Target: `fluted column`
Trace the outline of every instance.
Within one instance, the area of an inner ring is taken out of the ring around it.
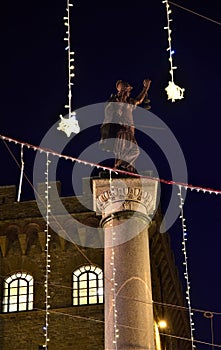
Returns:
[[[93,180],[94,205],[102,214],[101,226],[103,227],[105,238],[105,349],[110,350],[114,349],[123,350],[142,349],[151,350],[155,350],[154,339],[154,328],[152,298],[150,267],[148,228],[152,216],[156,207],[157,191],[157,184],[154,180],[131,178],[113,179],[110,183],[109,179],[99,179]]]

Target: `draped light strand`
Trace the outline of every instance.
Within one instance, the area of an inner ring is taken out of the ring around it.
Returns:
[[[188,269],[186,242],[187,242],[187,231],[185,222],[184,213],[183,209],[184,201],[182,197],[182,189],[180,185],[178,195],[180,199],[180,205],[179,203],[180,213],[180,217],[182,225],[183,240],[182,243],[182,249],[184,257],[184,261],[183,264],[185,267],[184,277],[186,281],[186,298],[188,306],[189,315],[190,329],[190,335],[192,347],[193,350],[195,347],[194,342],[194,338],[193,334],[194,330],[193,313],[191,306],[190,289],[190,285]]]
[[[18,193],[17,202],[20,202],[20,198],[21,194],[22,184],[24,171],[24,167],[23,152],[23,146],[25,145],[21,144],[21,169],[20,177],[19,186]]]
[[[118,348],[118,345],[117,340],[119,337],[118,321],[117,304],[116,300],[117,296],[116,289],[117,286],[116,277],[115,254],[114,248],[115,244],[116,237],[116,233],[113,227],[112,228],[111,232],[112,234],[112,238],[111,236],[112,242],[111,247],[111,259],[110,264],[112,268],[112,275],[111,279],[112,285],[111,291],[113,312],[113,322],[114,326],[113,333],[113,345],[115,350],[119,349]],[[112,198],[112,194],[114,191],[114,187],[112,184],[112,180],[111,171],[109,171],[110,194],[111,192],[110,198]]]
[[[63,18],[66,31],[65,33],[66,35],[64,39],[67,43],[67,45],[65,48],[66,52],[67,50],[68,60],[68,102],[69,103],[64,106],[68,111],[68,117],[64,117],[60,114],[60,120],[61,118],[59,125],[57,129],[62,131],[65,132],[68,137],[70,137],[71,133],[78,133],[80,130],[77,119],[76,118],[76,114],[72,109],[72,79],[75,75],[73,71],[74,71],[74,51],[71,50],[70,20],[70,7],[74,6],[71,4],[69,0],[67,0],[67,8],[66,6],[67,15]]]
[[[46,349],[48,349],[48,342],[50,341],[49,336],[49,317],[50,313],[49,311],[50,307],[49,298],[50,300],[49,289],[49,275],[51,271],[51,259],[49,249],[51,236],[49,230],[50,222],[49,217],[50,213],[49,192],[51,186],[49,186],[49,166],[51,162],[49,159],[49,153],[47,153],[46,165],[45,178],[45,183],[46,187],[45,191],[46,209],[46,227],[45,231],[46,235],[46,244],[45,248],[46,256],[46,263],[45,284],[45,324],[43,328],[45,339],[45,344],[42,346]]]
[[[5,141],[12,142],[15,144],[22,144],[29,149],[33,149],[34,151],[38,151],[41,153],[47,153],[60,158],[61,159],[69,160],[70,161],[87,166],[96,167],[97,169],[101,169],[114,172],[116,174],[120,173],[118,174],[130,175],[134,177],[150,179],[151,180],[160,182],[169,185],[173,185],[180,186],[185,189],[189,189],[192,191],[203,192],[203,193],[220,195],[221,194],[221,190],[217,190],[212,188],[208,188],[199,186],[195,186],[187,183],[184,183],[176,181],[159,178],[152,176],[142,175],[121,170],[118,169],[116,172],[113,168],[84,160],[70,156],[66,155],[64,155],[53,150],[40,147],[32,145],[32,144],[21,142],[17,140],[1,135],[0,136],[0,140],[1,138],[6,145]]]
[[[164,27],[165,30],[167,30],[168,36],[168,46],[167,51],[169,52],[169,56],[170,70],[169,72],[171,77],[171,81],[169,81],[168,85],[165,89],[167,93],[169,99],[173,102],[178,99],[182,99],[184,94],[184,88],[181,88],[174,83],[174,70],[178,68],[173,64],[173,56],[175,52],[172,48],[172,42],[171,35],[172,31],[170,26],[170,22],[173,20],[170,17],[171,12],[172,14],[168,0],[163,0],[162,3],[165,3],[167,15],[167,26]]]

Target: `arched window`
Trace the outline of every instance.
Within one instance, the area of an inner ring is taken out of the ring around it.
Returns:
[[[12,275],[4,280],[3,299],[3,312],[8,312],[25,311],[33,309],[33,277],[27,273],[19,272]]]
[[[103,271],[99,267],[92,265],[87,265],[81,267],[73,272],[73,305],[82,305],[95,304],[99,304],[103,303]]]

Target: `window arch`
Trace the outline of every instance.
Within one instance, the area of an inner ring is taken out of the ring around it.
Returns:
[[[27,273],[22,272],[18,272],[8,277],[4,280],[3,295],[3,312],[8,312],[25,311],[33,309],[33,287],[34,281],[32,276]]]
[[[73,305],[82,305],[95,304],[99,304],[103,303],[103,271],[99,267],[92,265],[87,265],[81,267],[73,272]]]

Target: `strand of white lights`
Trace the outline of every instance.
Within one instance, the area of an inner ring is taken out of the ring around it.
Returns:
[[[114,173],[119,174],[131,175],[131,173],[126,171],[121,170],[117,170],[117,173],[113,168],[95,163],[70,156],[62,154],[50,149],[46,148],[39,147],[28,143],[23,142],[10,138],[6,136],[0,135],[0,139],[2,139],[6,147],[11,155],[13,155],[5,141],[12,142],[15,144],[22,144],[29,149],[33,149],[34,151],[38,151],[41,153],[48,153],[61,159],[69,160],[70,161],[87,166],[96,167],[97,169],[101,169],[114,172]],[[144,178],[149,179],[163,183],[169,185],[173,185],[180,186],[185,189],[190,189],[191,191],[204,192],[202,193],[221,195],[221,189],[216,190],[212,188],[208,188],[199,186],[195,186],[190,184],[171,180],[167,180],[165,179],[152,176],[142,175],[133,173],[132,176],[139,178]]]
[[[170,17],[171,12],[172,12],[169,5],[168,0],[163,0],[162,3],[165,3],[167,15],[167,26],[163,28],[168,31],[168,46],[167,50],[169,53],[170,70],[169,72],[171,77],[171,81],[169,81],[168,85],[165,89],[167,93],[168,97],[168,101],[170,99],[174,102],[178,99],[182,99],[184,94],[184,88],[181,88],[174,83],[174,70],[178,68],[177,67],[173,65],[173,55],[175,51],[173,49],[172,51],[171,40],[171,35],[172,31],[170,27],[170,23],[172,20]]]
[[[21,169],[20,177],[19,186],[18,193],[17,202],[21,202],[20,201],[21,192],[22,184],[24,169],[23,153],[23,146],[25,145],[21,144]]]
[[[72,109],[72,79],[75,75],[73,71],[74,71],[74,51],[71,51],[71,46],[70,25],[70,7],[74,6],[71,4],[69,0],[67,0],[67,8],[66,6],[67,15],[63,18],[64,20],[64,24],[66,28],[66,36],[64,39],[67,43],[67,45],[65,49],[67,51],[68,57],[68,104],[64,106],[68,111],[68,118],[64,117],[60,114],[60,120],[61,118],[59,125],[57,129],[62,131],[65,132],[68,137],[70,137],[71,133],[79,133],[80,129],[76,118],[76,114]]]
[[[190,329],[190,333],[192,348],[193,349],[195,348],[194,341],[193,332],[194,330],[193,313],[191,306],[190,291],[190,284],[188,271],[187,254],[186,244],[187,238],[187,232],[184,215],[183,209],[184,201],[182,197],[182,189],[180,185],[178,195],[180,199],[180,205],[179,203],[180,211],[180,217],[182,225],[183,240],[182,243],[183,246],[182,249],[184,256],[184,261],[183,263],[185,267],[184,277],[186,280],[186,298],[188,306],[189,315]]]
[[[45,192],[46,206],[46,227],[45,231],[46,235],[46,245],[45,249],[46,255],[46,264],[45,285],[45,324],[43,328],[44,332],[45,340],[45,344],[42,346],[46,349],[48,349],[48,342],[50,341],[49,336],[48,327],[49,329],[49,317],[50,313],[49,312],[50,306],[49,301],[50,297],[49,292],[49,275],[51,271],[51,258],[49,253],[49,249],[51,236],[49,232],[49,228],[50,222],[49,218],[50,212],[49,194],[49,190],[52,186],[49,186],[49,165],[51,161],[49,159],[49,153],[47,153],[46,167],[45,176],[45,180],[46,188]]]
[[[112,242],[111,247],[111,259],[110,264],[112,268],[112,275],[111,279],[112,287],[111,289],[112,293],[111,292],[113,311],[113,327],[114,325],[113,334],[113,345],[115,350],[117,350],[118,346],[117,340],[119,337],[118,321],[117,306],[116,297],[117,299],[116,288],[117,287],[116,276],[115,256],[114,245],[115,247],[116,234],[114,228],[112,228],[111,232],[112,234],[112,238],[111,236]],[[114,188],[112,184],[112,180],[111,171],[109,172],[110,176],[109,178],[110,188],[110,198],[112,198],[112,195],[114,191]]]

